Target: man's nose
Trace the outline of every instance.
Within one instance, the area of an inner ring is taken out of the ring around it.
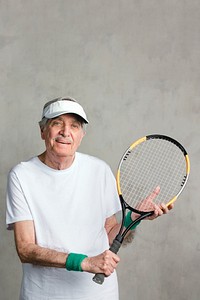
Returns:
[[[71,132],[71,130],[69,126],[65,125],[64,124],[60,132],[64,137],[70,136]]]

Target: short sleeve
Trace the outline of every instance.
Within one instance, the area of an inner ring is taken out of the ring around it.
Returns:
[[[7,229],[13,229],[13,225],[15,222],[27,220],[31,220],[33,219],[27,202],[21,187],[20,182],[18,178],[16,173],[12,170],[9,174],[8,177],[7,185],[6,206],[6,219]]]
[[[110,217],[111,216],[121,210],[121,206],[118,193],[117,191],[117,187],[115,178],[109,166],[108,166],[106,170],[105,183],[105,190],[106,208],[106,218]]]

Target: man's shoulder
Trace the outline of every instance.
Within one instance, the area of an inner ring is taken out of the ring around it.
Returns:
[[[97,157],[91,155],[78,152],[77,151],[77,156],[78,160],[89,165],[90,164],[96,166],[107,168],[109,168],[109,165],[103,160]]]
[[[32,166],[32,164],[33,166],[36,159],[36,157],[33,157],[27,160],[23,161],[22,161],[14,166],[15,167],[12,167],[9,173],[17,173],[24,169]]]

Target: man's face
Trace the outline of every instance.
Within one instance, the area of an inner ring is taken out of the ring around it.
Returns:
[[[46,126],[41,132],[41,138],[45,141],[46,149],[47,153],[59,157],[66,157],[71,156],[73,157],[83,138],[85,134],[83,127],[81,123],[75,115],[71,114],[65,114],[56,118],[49,120]]]

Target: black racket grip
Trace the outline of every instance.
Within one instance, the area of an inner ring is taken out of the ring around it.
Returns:
[[[93,281],[98,284],[103,284],[105,278],[105,274],[101,273],[98,273],[93,277]],[[117,239],[115,239],[112,244],[109,250],[116,254],[117,254],[118,251],[121,245],[121,241],[120,243]]]

